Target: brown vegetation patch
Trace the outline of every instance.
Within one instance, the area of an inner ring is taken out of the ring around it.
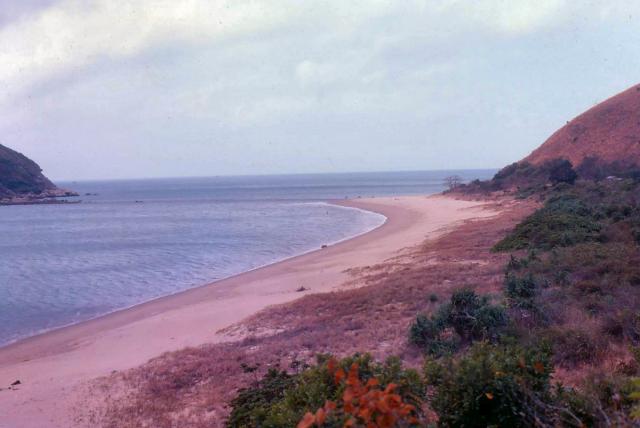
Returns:
[[[640,122],[637,117],[640,109],[640,86],[634,86],[606,100],[573,119],[557,131],[542,145],[534,151],[524,160],[533,164],[540,164],[547,160],[561,158],[570,160],[575,165],[580,165],[587,157],[595,157],[606,162],[622,161],[640,164]]]

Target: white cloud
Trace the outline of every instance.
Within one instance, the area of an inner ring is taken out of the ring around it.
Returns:
[[[509,1],[499,0],[481,0],[476,2],[462,1],[458,2],[457,6],[466,9],[473,19],[493,30],[515,35],[528,33],[556,23],[563,19],[567,4],[564,0],[513,0]]]
[[[419,165],[419,154],[434,156],[469,140],[516,141],[532,144],[544,137],[516,121],[505,120],[504,110],[520,118],[531,107],[531,117],[561,116],[547,100],[581,79],[595,81],[603,75],[616,84],[626,81],[622,74],[637,76],[636,33],[628,18],[640,8],[620,2],[573,2],[558,0],[408,0],[404,1],[196,0],[64,0],[0,27],[0,139],[28,153],[45,153],[41,161],[57,176],[93,176],[95,164],[73,160],[96,152],[104,167],[95,175],[110,176],[109,162],[126,162],[127,152],[138,161],[158,162],[156,174],[181,174],[158,153],[173,153],[184,143],[199,154],[184,151],[193,164],[205,164],[205,159],[235,159],[240,164],[267,140],[307,154],[306,163],[314,163],[311,148],[344,153],[361,144],[379,155],[380,164],[364,168],[379,168],[396,153],[385,146],[389,143],[411,146],[411,158]],[[137,164],[131,160],[126,168],[137,173]],[[561,59],[562,73],[550,68]],[[229,165],[221,161],[218,166],[229,173]],[[555,91],[541,95],[548,86]]]
[[[118,0],[100,0],[89,2],[81,0],[67,0],[44,10],[29,18],[7,26],[0,31],[0,81],[9,86],[23,86],[35,79],[45,77],[52,73],[87,65],[103,57],[115,60],[136,55],[147,48],[166,43],[185,43],[196,44],[204,40],[208,41],[250,33],[270,28],[285,18],[287,9],[270,7],[268,2],[209,0],[138,0],[134,1]]]
[[[434,39],[481,30],[514,35],[525,34],[559,22],[568,15],[569,6],[562,0],[417,0],[402,2],[379,0],[364,2],[347,2],[340,0],[322,2],[282,0],[265,1],[249,0],[63,0],[0,29],[0,91],[14,93],[33,82],[70,70],[79,69],[100,60],[116,61],[137,55],[146,50],[162,45],[189,46],[208,45],[238,36],[252,36],[272,30],[295,29],[301,36],[335,41],[337,46],[346,40],[375,34],[377,40],[401,40],[408,33],[418,33]],[[322,62],[312,58],[300,64],[296,74],[307,85],[313,81],[320,83],[336,78],[336,70]],[[601,14],[621,13],[627,9],[596,2],[594,7]],[[398,26],[397,22],[406,22],[406,26]]]
[[[304,60],[297,65],[295,70],[295,74],[298,81],[304,85],[319,85],[332,83],[339,79],[340,75],[338,68],[332,64],[323,64],[308,60]]]

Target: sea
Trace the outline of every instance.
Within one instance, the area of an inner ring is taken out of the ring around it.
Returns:
[[[458,171],[431,171],[215,177],[62,182],[57,184],[81,194],[79,204],[0,206],[0,346],[49,330],[76,323],[164,296],[207,284],[314,250],[367,232],[382,225],[386,219],[380,214],[334,205],[328,201],[339,199],[438,193],[444,189],[443,178],[456,174],[466,180],[490,178],[496,170],[462,170]]]

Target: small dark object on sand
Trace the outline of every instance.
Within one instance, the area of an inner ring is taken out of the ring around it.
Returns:
[[[17,380],[10,385],[12,386],[16,386],[21,384],[21,381],[19,380]]]
[[[320,247],[323,249],[327,248],[329,246],[325,244],[324,244]]]
[[[298,292],[305,292],[303,291],[309,290],[303,286],[301,286],[295,291]]]

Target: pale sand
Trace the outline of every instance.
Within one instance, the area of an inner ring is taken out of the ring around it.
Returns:
[[[22,383],[17,390],[0,390],[0,427],[72,427],[71,419],[81,385],[94,378],[137,366],[164,352],[229,339],[217,332],[270,305],[288,302],[306,293],[316,293],[335,289],[351,278],[345,270],[376,264],[398,255],[402,249],[414,246],[440,235],[446,230],[465,220],[491,216],[497,213],[476,202],[464,201],[442,196],[409,196],[352,200],[339,203],[380,213],[388,218],[384,225],[368,233],[332,246],[208,285],[146,303],[93,320],[40,335],[0,349],[0,388],[5,388],[18,378]],[[309,290],[303,293],[294,291],[302,285]]]

